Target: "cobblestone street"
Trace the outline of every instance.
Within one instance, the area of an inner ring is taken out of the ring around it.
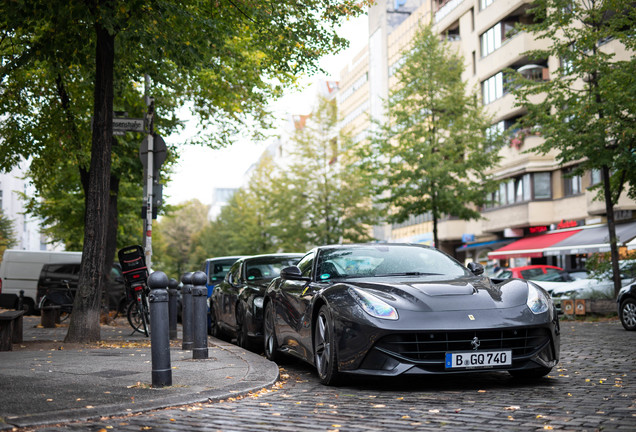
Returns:
[[[100,430],[132,431],[147,430],[180,431],[367,431],[439,430],[590,430],[636,430],[636,395],[634,375],[636,367],[636,332],[626,332],[618,321],[594,323],[562,321],[561,362],[546,379],[530,383],[520,383],[505,373],[493,373],[457,376],[391,380],[352,380],[342,387],[332,388],[320,385],[313,368],[291,361],[281,365],[281,381],[275,388],[262,391],[250,397],[157,411],[136,416],[105,419],[97,422],[81,423],[38,429],[47,431]]]

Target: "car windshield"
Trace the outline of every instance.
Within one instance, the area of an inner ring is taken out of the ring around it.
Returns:
[[[296,257],[280,256],[274,256],[270,257],[260,257],[252,259],[246,261],[245,267],[246,277],[248,281],[263,279],[272,279],[278,276],[283,268],[296,265],[300,259],[300,256]]]
[[[425,276],[450,278],[463,277],[471,274],[456,261],[443,253],[431,248],[405,245],[370,245],[364,246],[341,247],[323,250],[320,255],[317,271],[317,280],[326,280],[348,278],[396,276]]]

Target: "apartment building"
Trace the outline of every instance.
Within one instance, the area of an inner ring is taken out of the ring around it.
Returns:
[[[556,57],[533,61],[524,53],[532,49],[544,48],[548,41],[535,39],[531,34],[513,31],[515,24],[529,21],[530,0],[381,0],[369,9],[369,43],[341,73],[338,101],[343,126],[359,141],[364,139],[372,126],[370,118],[382,120],[384,113],[384,102],[395,83],[394,73],[402,64],[402,58],[420,24],[433,22],[436,31],[464,56],[465,62],[464,80],[481,95],[483,104],[494,117],[494,127],[510,136],[507,144],[501,151],[502,160],[492,171],[492,175],[502,180],[500,188],[492,197],[494,204],[482,210],[482,220],[462,221],[449,217],[439,224],[440,248],[462,260],[476,260],[488,265],[495,260],[508,265],[521,265],[532,262],[556,264],[566,268],[579,268],[589,253],[609,250],[604,202],[593,200],[595,193],[589,191],[589,187],[600,182],[599,173],[590,172],[580,177],[569,177],[572,165],[561,166],[556,159],[556,152],[545,154],[530,151],[542,142],[541,136],[526,130],[513,130],[516,120],[524,114],[521,108],[515,107],[512,95],[507,93],[503,71],[512,68],[533,79],[548,80],[561,63]],[[432,223],[428,215],[414,215],[405,223],[382,227],[376,231],[376,237],[382,240],[432,244]],[[615,208],[619,244],[624,245],[636,237],[636,203],[623,195]],[[608,41],[602,49],[616,53],[618,58],[629,58],[633,53],[628,52],[616,41]]]
[[[21,197],[20,192],[28,195],[33,193],[27,181],[24,180],[25,170],[23,167],[24,163],[7,173],[0,172],[0,208],[3,214],[12,220],[16,243],[12,249],[29,250],[50,250],[55,248],[51,245],[48,245],[45,237],[40,232],[40,225],[39,221],[25,214],[25,209],[24,202]]]

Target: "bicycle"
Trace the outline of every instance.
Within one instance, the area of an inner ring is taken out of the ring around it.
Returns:
[[[140,245],[125,247],[118,252],[118,256],[122,269],[127,294],[131,299],[127,307],[126,315],[130,324],[133,329],[133,333],[137,331],[148,337],[150,333],[150,311],[148,298],[149,290],[146,283],[148,276],[143,250]]]
[[[144,282],[144,284],[132,286],[132,291],[134,292],[134,296],[127,307],[126,315],[129,323],[133,329],[133,333],[136,331],[141,333],[148,337],[150,332],[150,310],[148,298],[148,289]]]
[[[68,280],[61,280],[60,282],[65,286],[57,289],[50,288],[47,292],[41,299],[39,305],[40,310],[48,306],[60,306],[60,313],[59,315],[60,321],[66,320],[70,315],[72,311],[75,295],[75,291],[71,289],[70,284]]]

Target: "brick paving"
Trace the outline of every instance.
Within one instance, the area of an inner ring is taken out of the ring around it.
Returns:
[[[275,387],[244,398],[168,409],[135,416],[106,419],[99,421],[45,427],[37,430],[50,431],[135,431],[146,430],[179,431],[371,431],[457,430],[488,431],[496,430],[636,431],[636,332],[626,332],[617,321],[592,323],[563,321],[561,361],[548,378],[529,383],[520,383],[504,373],[477,374],[458,376],[379,380],[357,379],[337,388],[321,386],[312,368],[290,360],[281,366],[281,381]]]

